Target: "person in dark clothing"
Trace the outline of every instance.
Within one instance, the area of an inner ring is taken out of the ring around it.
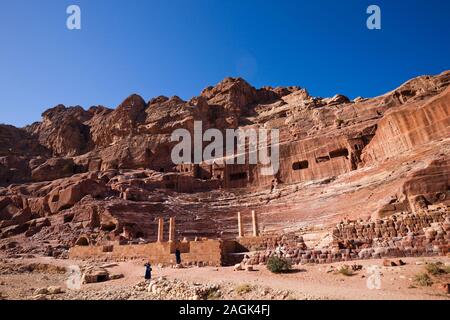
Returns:
[[[176,263],[177,265],[181,264],[181,253],[179,249],[176,249],[175,254],[176,259]]]
[[[151,265],[148,261],[145,265],[145,279],[147,280],[151,280],[151,274],[152,270]]]

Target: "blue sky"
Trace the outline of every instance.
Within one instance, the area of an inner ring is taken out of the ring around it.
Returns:
[[[302,0],[109,0],[0,0],[0,122],[22,126],[40,120],[41,112],[58,104],[80,105],[86,108],[95,105],[115,107],[131,93],[138,93],[147,100],[158,95],[177,95],[185,99],[198,95],[204,87],[215,84],[227,76],[242,76],[254,86],[297,85],[308,89],[313,96],[329,96],[340,93],[353,97],[358,96],[376,96],[394,88],[410,78],[424,74],[435,74],[450,68],[450,1],[439,0],[383,1],[348,0],[344,1]],[[66,28],[66,7],[72,4],[80,5],[82,13],[82,30],[71,31]],[[380,5],[382,12],[382,30],[371,31],[366,28],[366,8],[371,4]]]

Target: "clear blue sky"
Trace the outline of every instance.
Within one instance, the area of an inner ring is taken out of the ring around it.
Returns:
[[[43,111],[60,103],[67,105],[80,105],[86,108],[99,104],[114,108],[131,93],[138,93],[147,100],[158,95],[178,95],[185,99],[198,95],[204,87],[215,84],[227,76],[242,76],[254,86],[298,85],[307,88],[315,96],[329,96],[340,93],[350,96],[375,96],[392,89],[414,76],[439,73],[450,68],[450,1],[442,0],[381,1],[349,0],[342,1],[308,0],[129,0],[125,1],[101,0],[0,0],[0,122],[22,126],[38,120]],[[80,5],[82,12],[82,31],[69,31],[66,27],[66,7],[71,4]],[[371,4],[380,5],[382,12],[382,31],[371,31],[366,28],[366,8]]]

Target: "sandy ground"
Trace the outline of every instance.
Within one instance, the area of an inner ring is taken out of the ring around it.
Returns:
[[[283,297],[289,299],[368,299],[379,300],[384,299],[405,300],[418,299],[422,300],[435,299],[449,299],[450,295],[446,294],[438,284],[449,282],[448,276],[434,278],[435,284],[429,287],[421,287],[416,285],[413,280],[415,275],[425,271],[425,263],[439,261],[448,265],[450,261],[449,257],[437,257],[435,258],[404,258],[406,266],[388,267],[382,267],[382,260],[374,260],[350,262],[362,265],[363,269],[350,276],[346,276],[339,273],[330,271],[332,265],[336,270],[345,263],[337,263],[329,265],[318,265],[296,266],[292,272],[287,274],[273,274],[268,271],[265,266],[256,266],[254,271],[233,271],[233,267],[195,267],[181,269],[154,267],[153,278],[163,277],[191,283],[208,284],[217,284],[223,287],[232,288],[247,284],[256,288],[269,288],[275,292],[290,292]],[[59,285],[69,294],[60,298],[74,299],[86,293],[109,290],[110,298],[127,299],[130,295],[119,295],[115,297],[112,292],[120,290],[130,289],[135,285],[143,280],[144,269],[141,260],[132,262],[122,262],[108,270],[113,274],[123,273],[124,278],[100,283],[83,285],[80,291],[67,290],[66,286],[67,274],[43,272],[0,274],[0,292],[3,297],[9,299],[30,299],[37,288]],[[36,262],[61,266],[79,265],[84,262],[67,260],[58,260],[51,258],[34,258],[32,259],[15,259],[14,263],[26,264]],[[380,266],[381,275],[381,289],[369,289],[367,285],[369,275],[367,268],[374,265]],[[228,297],[239,299],[281,299],[276,294],[271,296],[258,295],[259,291],[255,291],[251,296],[228,295]],[[93,295],[93,299],[104,297]],[[132,296],[138,300],[141,296]],[[5,261],[0,264],[10,263]]]
[[[161,269],[161,274],[181,279],[199,282],[212,282],[216,283],[229,282],[237,284],[247,284],[273,288],[281,290],[290,290],[300,297],[305,296],[324,299],[398,299],[402,300],[411,299],[448,299],[450,296],[433,287],[423,288],[412,288],[414,275],[423,271],[424,265],[416,265],[416,262],[423,263],[422,261],[434,261],[449,262],[447,257],[443,259],[403,259],[408,265],[396,267],[381,267],[381,289],[369,290],[367,284],[368,273],[364,269],[351,276],[346,276],[332,272],[328,272],[330,265],[301,266],[296,268],[293,273],[276,275],[271,273],[263,266],[256,267],[257,271],[251,272],[241,271],[237,272],[228,267],[219,269],[213,268],[196,268],[181,272],[175,269]],[[356,261],[365,267],[375,265],[382,266],[382,260],[374,260],[370,261]],[[345,263],[331,265],[337,268]]]

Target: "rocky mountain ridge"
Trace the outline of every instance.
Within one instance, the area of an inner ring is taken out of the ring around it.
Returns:
[[[342,95],[326,98],[311,97],[305,88],[293,87],[256,89],[240,78],[227,78],[188,101],[175,97],[159,97],[146,101],[138,95],[131,95],[115,109],[98,106],[89,108],[57,106],[44,112],[41,121],[21,129],[0,124],[0,238],[6,239],[5,247],[14,241],[26,238],[32,243],[47,242],[54,247],[73,245],[80,234],[87,234],[93,243],[115,239],[134,241],[140,239],[155,240],[157,217],[177,216],[179,237],[204,236],[230,238],[237,235],[236,212],[261,211],[262,232],[284,232],[331,225],[345,217],[353,219],[381,217],[402,211],[417,212],[435,204],[447,204],[450,198],[450,71],[434,76],[425,76],[413,79],[385,95],[369,99],[359,98],[351,100]],[[251,128],[280,129],[280,172],[275,176],[260,176],[258,165],[173,165],[170,155],[174,143],[169,140],[174,129],[184,128],[192,132],[194,121],[202,121],[204,129]]]

